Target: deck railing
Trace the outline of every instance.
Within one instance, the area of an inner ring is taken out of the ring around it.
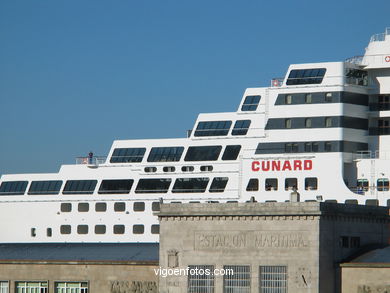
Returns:
[[[76,157],[76,164],[82,164],[93,165],[97,165],[104,164],[106,160],[107,157],[105,156],[94,156],[92,157],[87,156],[83,157]]]

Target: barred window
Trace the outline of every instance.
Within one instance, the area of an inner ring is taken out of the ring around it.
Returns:
[[[36,195],[40,194],[45,195],[54,195],[59,193],[62,183],[62,181],[57,181],[51,180],[53,181],[34,181],[32,182],[28,192],[29,195]]]
[[[55,282],[55,293],[88,293],[88,282]],[[44,292],[39,292],[42,293]]]
[[[214,266],[210,265],[191,265],[187,267],[189,268],[188,280],[187,293],[214,293],[215,282],[215,278],[213,273],[214,271]]]
[[[146,150],[146,148],[116,148],[114,151],[112,157],[111,155],[110,163],[135,163],[142,162],[142,160]]]
[[[194,135],[195,137],[210,136],[226,136],[228,133],[230,129],[232,122],[233,121],[206,121],[204,122],[199,122],[195,131]]]
[[[15,282],[15,292],[18,293],[37,293],[35,292],[43,293],[47,293],[48,291],[48,283],[47,281],[43,282],[37,281],[36,282],[32,281],[17,281],[19,282]]]
[[[254,95],[252,96],[246,96],[241,108],[241,111],[256,111],[257,108],[261,98],[262,97],[258,95]]]
[[[287,266],[260,266],[259,271],[259,293],[287,293],[287,285],[288,287],[287,278]]]
[[[251,120],[237,120],[235,123],[234,127],[232,131],[232,135],[246,135],[250,126],[251,122]]]
[[[229,270],[233,272],[233,274],[225,274],[223,278],[223,293],[234,293],[238,292],[243,293],[250,293],[251,289],[250,290],[251,278],[250,266],[243,266],[229,265],[224,267],[224,271]]]
[[[7,281],[0,281],[0,293],[9,293],[9,282]]]
[[[147,161],[150,162],[165,162],[180,161],[180,159],[184,150],[184,147],[156,147],[152,148],[149,154]]]
[[[23,195],[25,192],[28,182],[29,181],[3,181],[0,187],[0,195]]]

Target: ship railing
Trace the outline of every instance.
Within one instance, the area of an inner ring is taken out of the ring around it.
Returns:
[[[386,35],[390,35],[390,27],[388,27],[385,29],[385,33],[376,34],[372,36],[371,37],[370,42],[384,41],[386,37]]]
[[[283,84],[284,78],[275,78],[271,79],[271,87],[281,87]]]
[[[378,151],[372,151],[366,150],[368,151],[359,151],[354,154],[354,160],[365,159],[377,159],[390,160],[390,152],[388,151],[382,151],[376,150]]]
[[[96,165],[100,165],[105,163],[107,158],[106,156],[94,156],[92,157],[87,156],[83,157],[76,157],[76,164]]]
[[[358,55],[360,56],[354,56],[346,59],[345,62],[351,63],[359,65],[362,65],[363,60],[364,56],[362,55]]]

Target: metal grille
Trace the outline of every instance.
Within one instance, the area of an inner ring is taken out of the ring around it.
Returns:
[[[287,266],[260,266],[259,274],[260,274],[259,278],[260,282],[259,293],[287,293]]]
[[[55,289],[56,293],[88,293],[88,283],[86,282],[57,282],[59,283],[55,283]]]
[[[250,287],[251,277],[250,266],[235,266],[231,265],[229,266],[224,266],[224,271],[229,270],[234,273],[224,275],[223,286],[223,293],[250,293]]]
[[[48,285],[48,283],[46,282],[16,282],[16,293],[47,293]]]
[[[9,291],[9,285],[8,281],[0,281],[0,293],[8,293]]]
[[[189,266],[188,283],[188,288],[187,292],[190,293],[214,293],[214,266],[210,265],[198,265],[196,266]],[[197,274],[193,274],[190,272],[194,272],[197,268]],[[208,272],[211,274],[206,274],[206,272]]]

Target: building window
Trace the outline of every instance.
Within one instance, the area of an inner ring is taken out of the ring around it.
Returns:
[[[171,179],[140,179],[138,183],[136,188],[135,193],[167,193],[170,185],[171,183]]]
[[[28,181],[4,181],[1,183],[0,190],[0,195],[22,195],[24,194],[28,184]]]
[[[259,287],[261,293],[287,293],[288,284],[287,279],[288,281],[287,270],[287,266],[259,266]]]
[[[229,272],[233,272],[233,274],[225,274],[223,277],[223,293],[232,293],[236,292],[245,293],[251,293],[250,287],[251,281],[251,277],[250,266],[245,266],[229,265],[224,267],[224,271],[229,270]]]
[[[9,282],[7,281],[0,281],[0,293],[9,293]]]
[[[228,177],[215,177],[213,180],[209,190],[209,192],[213,193],[220,192],[224,192],[228,181]]]
[[[137,225],[133,225],[133,234],[144,234],[144,225],[138,224]]]
[[[116,234],[124,234],[125,232],[125,226],[123,225],[114,225],[113,228],[113,233]]]
[[[78,206],[78,211],[81,212],[88,212],[89,210],[89,203],[79,203]]]
[[[48,291],[48,282],[42,282],[36,281],[38,282],[28,281],[17,281],[19,282],[15,282],[15,292],[18,293],[47,293]]]
[[[251,120],[237,120],[235,123],[234,127],[231,134],[234,135],[246,135],[250,126],[251,122]]]
[[[206,189],[209,181],[209,178],[205,177],[201,178],[180,178],[176,179],[175,183],[172,190],[172,193],[201,193],[205,192]]]
[[[350,247],[353,248],[359,248],[360,246],[360,237],[350,237]]]
[[[194,135],[195,137],[214,136],[224,136],[228,135],[228,133],[231,127],[232,121],[206,121],[204,122],[199,122],[195,131]]]
[[[305,97],[305,103],[307,104],[311,104],[312,102],[312,94],[310,93],[308,94],[306,94]]]
[[[349,237],[345,236],[340,236],[340,247],[345,248],[349,248]]]
[[[307,128],[311,128],[312,126],[312,119],[310,118],[306,118],[305,121],[305,127]]]
[[[325,127],[332,127],[332,118],[330,117],[326,117],[325,120]]]
[[[200,171],[205,172],[211,172],[213,170],[213,166],[209,165],[205,165],[207,166],[200,166]]]
[[[286,178],[285,181],[285,190],[293,190],[293,191],[298,189],[298,187],[297,178]]]
[[[88,225],[78,225],[77,228],[77,233],[80,234],[88,234]]]
[[[95,205],[95,211],[98,212],[105,212],[107,209],[107,204],[104,202],[97,202]]]
[[[95,234],[105,234],[106,232],[106,226],[104,225],[95,225],[94,231],[95,229]]]
[[[198,146],[196,147],[189,147],[188,149],[184,160],[187,161],[215,161],[217,160],[222,149],[222,146]]]
[[[377,180],[377,190],[380,191],[389,191],[389,179],[387,178],[381,178]]]
[[[114,211],[117,212],[124,212],[126,210],[126,206],[125,202],[115,202],[114,205]]]
[[[261,98],[261,96],[257,95],[253,95],[255,96],[246,96],[241,108],[241,111],[256,111]]]
[[[150,152],[147,161],[150,162],[175,162],[180,161],[182,154],[184,150],[184,147],[153,147]]]
[[[33,181],[30,186],[28,193],[30,195],[53,195],[58,194],[61,188],[63,181]]]
[[[110,163],[137,163],[142,162],[146,149],[147,148],[116,148],[114,151],[112,157],[111,155]]]
[[[152,211],[160,211],[160,203],[158,202],[152,202]]]
[[[68,180],[65,185],[64,189],[62,193],[65,194],[93,194],[95,188],[97,183],[97,180]]]
[[[285,127],[286,129],[290,129],[292,126],[292,120],[290,119],[285,119]]]
[[[315,177],[307,177],[309,178],[305,178],[305,190],[317,190],[318,188],[318,179]]]
[[[286,95],[285,98],[285,104],[292,104],[292,95]]]
[[[278,190],[278,179],[276,178],[267,178],[265,181],[265,190],[268,191],[274,191]]]
[[[236,160],[239,154],[241,149],[241,145],[227,145],[223,154],[222,159],[223,160]]]
[[[175,167],[173,166],[165,166],[167,167],[163,167],[163,172],[175,172]]]
[[[134,202],[133,206],[133,210],[136,212],[141,212],[145,211],[145,203],[143,202]]]
[[[193,172],[194,171],[194,167],[192,166],[184,166],[181,168],[182,172]]]
[[[61,207],[60,208],[61,212],[71,212],[72,210],[72,204],[70,203],[61,203]]]
[[[330,92],[326,93],[325,94],[325,102],[330,103],[332,102],[332,93]]]
[[[55,285],[55,293],[88,293],[88,282],[56,282]],[[39,292],[35,292],[33,293],[37,293]]]
[[[46,233],[47,231],[46,235],[47,233],[47,237],[52,237],[52,228],[47,228]]]
[[[144,170],[145,173],[155,173],[157,170],[157,168],[155,167],[145,167]]]
[[[259,180],[257,178],[254,178],[250,179],[246,188],[246,191],[258,191],[259,187]]]
[[[69,225],[61,225],[60,228],[60,233],[63,234],[71,234],[71,226]]]
[[[98,193],[101,194],[128,194],[133,184],[134,180],[128,179],[123,179],[118,180],[116,179],[114,180],[103,180],[100,186]]]
[[[325,152],[332,152],[332,143],[330,142],[325,142],[324,147]]]
[[[187,290],[188,293],[214,293],[215,282],[214,271],[214,266],[210,265],[189,265],[188,283]]]
[[[160,229],[160,225],[156,224],[152,225],[151,226],[151,234],[159,234]]]

